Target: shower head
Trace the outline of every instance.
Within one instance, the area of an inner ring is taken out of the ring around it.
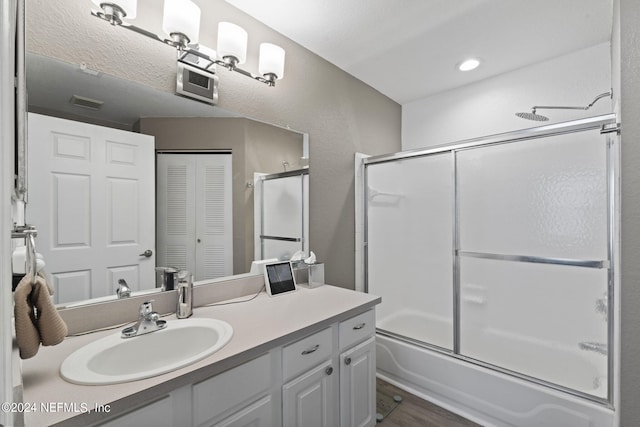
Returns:
[[[536,113],[536,109],[534,108],[531,113],[523,112],[516,113],[516,117],[517,116],[524,119],[536,121],[549,121],[548,117],[541,115]]]
[[[528,113],[522,112],[516,113],[516,117],[517,116],[524,119],[538,121],[549,121],[548,117],[536,114],[536,109],[552,109],[575,110],[587,110],[590,108],[599,100],[606,97],[612,98],[613,92],[611,90],[597,96],[591,103],[584,107],[578,106],[536,106],[532,107],[532,112]]]

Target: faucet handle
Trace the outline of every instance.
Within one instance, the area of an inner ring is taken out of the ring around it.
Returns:
[[[152,313],[153,312],[153,308],[152,303],[154,300],[150,300],[143,302],[140,306],[140,317],[146,317]]]

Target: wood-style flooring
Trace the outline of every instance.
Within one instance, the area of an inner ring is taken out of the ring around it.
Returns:
[[[377,386],[379,390],[384,390],[387,395],[398,395],[402,397],[402,402],[386,417],[376,425],[380,427],[471,427],[481,427],[480,425],[470,421],[394,386],[377,378]]]

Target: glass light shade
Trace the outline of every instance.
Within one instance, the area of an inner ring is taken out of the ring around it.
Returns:
[[[246,60],[247,42],[248,36],[246,31],[239,26],[228,22],[220,22],[218,28],[218,33],[217,50],[219,58],[223,58],[226,56],[232,56],[238,58],[238,64],[243,64]]]
[[[199,7],[190,0],[164,0],[163,31],[169,35],[172,33],[181,33],[187,36],[192,44],[197,43],[199,35],[200,19],[201,12]]]
[[[259,72],[262,75],[271,74],[275,74],[278,79],[282,79],[284,74],[285,53],[284,49],[276,45],[269,43],[260,43]]]
[[[101,4],[105,3],[110,4],[114,4],[118,6],[125,12],[127,20],[136,18],[137,8],[137,0],[91,0],[94,4],[101,8]]]

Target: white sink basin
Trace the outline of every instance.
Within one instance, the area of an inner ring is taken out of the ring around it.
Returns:
[[[204,358],[219,350],[229,342],[233,334],[233,328],[226,322],[214,319],[203,319],[192,318],[168,321],[166,328],[152,333],[129,338],[122,338],[120,331],[86,345],[68,356],[63,362],[60,369],[61,377],[72,383],[87,385],[102,385],[133,381],[160,375],[181,368]]]

